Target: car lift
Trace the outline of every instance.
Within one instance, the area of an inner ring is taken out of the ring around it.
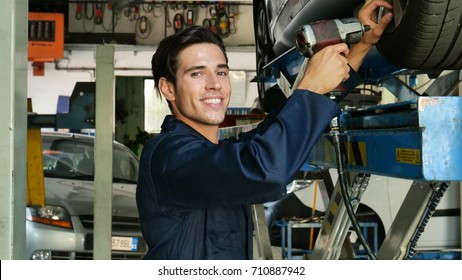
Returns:
[[[322,170],[339,167],[339,161],[342,166],[349,199],[344,199],[341,190],[341,180],[337,181],[310,259],[338,259],[343,251],[347,234],[352,222],[347,210],[347,202],[355,213],[366,188],[370,174],[375,174],[414,180],[412,185],[377,254],[373,259],[412,259],[417,241],[441,198],[451,181],[462,181],[462,143],[453,139],[462,139],[462,97],[452,95],[457,92],[462,76],[462,71],[453,71],[448,74],[437,78],[422,96],[395,76],[384,78],[381,82],[383,86],[391,91],[400,101],[394,104],[379,105],[362,108],[351,108],[343,111],[341,115],[331,122],[332,130],[322,136],[313,149],[306,163],[316,170]],[[277,83],[286,96],[290,96],[304,72],[307,60],[292,49],[265,66],[272,69],[272,77],[257,77],[252,81]],[[335,138],[344,151],[343,155],[336,156]]]
[[[41,128],[68,128],[73,129],[94,128],[95,120],[95,82],[77,82],[74,88],[69,101],[69,112],[65,113],[51,114],[39,114],[33,113],[32,106],[32,100],[28,99],[28,120],[27,143],[28,147],[27,152],[27,183],[26,202],[27,206],[45,206],[45,194],[42,156],[41,137]]]

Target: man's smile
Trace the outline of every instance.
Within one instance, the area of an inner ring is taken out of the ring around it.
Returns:
[[[207,99],[202,99],[201,101],[207,104],[219,104],[223,101],[222,100],[221,98],[205,98]]]

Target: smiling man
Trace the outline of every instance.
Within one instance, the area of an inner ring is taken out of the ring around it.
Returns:
[[[158,88],[165,98],[170,102],[172,112],[176,119],[181,121],[193,128],[214,143],[218,143],[216,128],[224,119],[230,97],[231,92],[227,59],[222,49],[215,44],[211,43],[199,43],[186,48],[179,53],[178,60],[180,63],[176,72],[175,85],[172,81],[168,81],[166,77],[160,77],[158,84]]]
[[[153,75],[158,92],[168,101],[172,114],[163,121],[161,134],[153,138],[145,145],[141,156],[138,180],[137,201],[143,235],[149,247],[146,259],[253,259],[253,224],[249,205],[280,199],[286,192],[286,185],[291,182],[306,160],[310,151],[332,119],[340,113],[337,104],[324,95],[334,89],[344,80],[355,74],[347,63],[348,48],[344,43],[327,47],[311,58],[299,86],[280,109],[270,114],[252,131],[240,134],[238,138],[218,140],[218,129],[225,116],[231,93],[227,55],[222,40],[208,29],[201,27],[191,27],[162,40],[152,60]],[[381,30],[373,32],[359,47],[352,51],[354,64],[358,63],[381,35]],[[373,28],[384,28],[388,22],[384,21]]]

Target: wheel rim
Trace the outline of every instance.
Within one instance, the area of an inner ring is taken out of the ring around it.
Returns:
[[[390,32],[394,31],[400,24],[403,18],[408,1],[409,0],[393,0],[393,20],[389,25],[387,28],[387,31]]]

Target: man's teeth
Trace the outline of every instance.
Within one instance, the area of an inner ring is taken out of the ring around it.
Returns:
[[[214,99],[206,99],[203,101],[204,103],[213,104],[217,104],[221,102],[221,99],[217,98],[212,98]]]

